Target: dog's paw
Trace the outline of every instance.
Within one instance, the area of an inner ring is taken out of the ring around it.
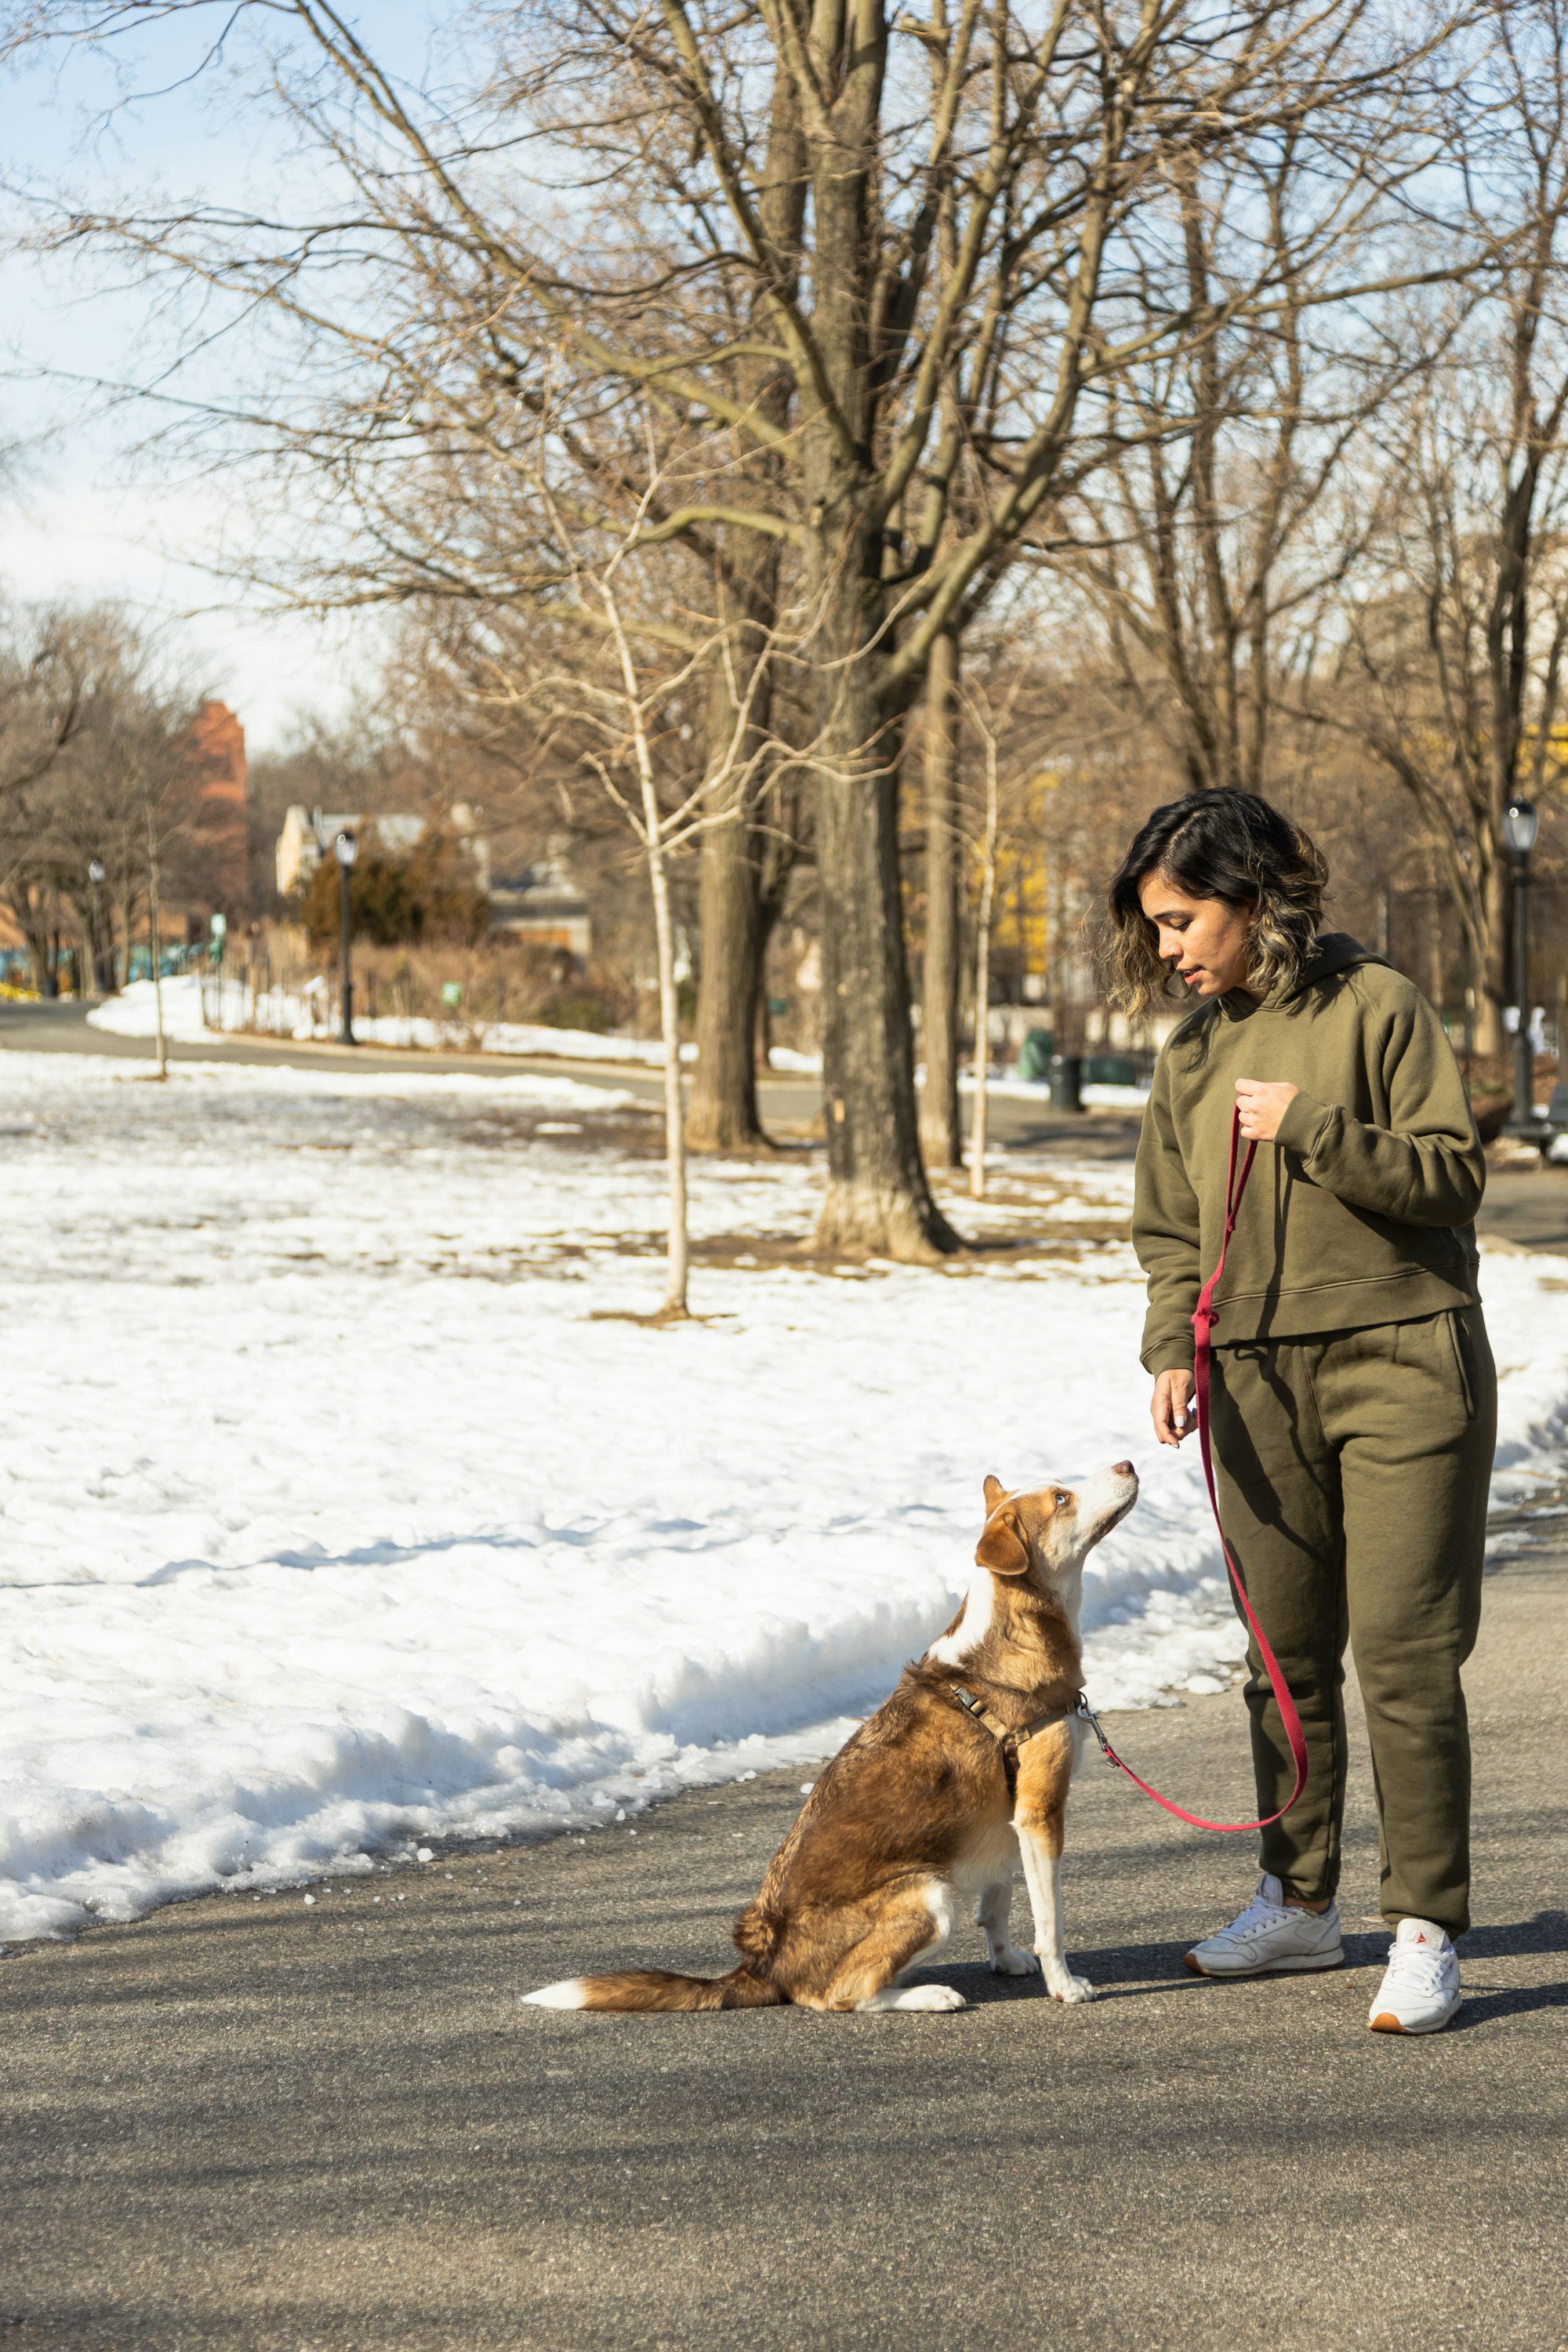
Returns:
[[[1008,1976],[1020,1977],[1032,1975],[1037,1972],[1039,1964],[1036,1957],[1031,1953],[1009,1947],[994,1953],[990,1965],[994,1972]]]
[[[1096,1988],[1087,1979],[1064,1969],[1047,1976],[1047,1988],[1049,1997],[1069,2004],[1086,2003],[1096,1997]]]
[[[963,2010],[968,2005],[963,1994],[952,1986],[933,1983],[901,1989],[889,2006],[900,2011],[949,2012]]]

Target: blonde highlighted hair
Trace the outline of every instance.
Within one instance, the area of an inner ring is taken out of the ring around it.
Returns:
[[[1110,888],[1105,960],[1111,1003],[1132,1014],[1141,1014],[1166,993],[1171,973],[1156,953],[1156,931],[1142,911],[1139,887],[1151,874],[1163,873],[1191,898],[1216,899],[1254,913],[1247,984],[1263,996],[1297,979],[1309,960],[1320,924],[1329,866],[1310,836],[1257,794],[1221,789],[1191,793],[1154,810],[1135,836]]]

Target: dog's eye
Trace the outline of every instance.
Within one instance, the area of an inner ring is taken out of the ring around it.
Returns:
[[[1072,1498],[1069,1493],[1065,1490],[1056,1490],[1052,1500],[1058,1508],[1066,1508],[1071,1502]]]

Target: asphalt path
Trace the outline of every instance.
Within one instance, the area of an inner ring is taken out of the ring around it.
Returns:
[[[1068,1948],[1100,1997],[1066,2011],[1029,1981],[992,1979],[967,1925],[932,1974],[969,1995],[963,2014],[826,2017],[792,2010],[690,2017],[595,2018],[521,2007],[521,1991],[595,1963],[648,1961],[713,1973],[728,1966],[727,1931],[799,1801],[800,1769],[678,1800],[632,1822],[532,1847],[439,1853],[430,1864],[266,1897],[210,1897],[0,1961],[0,2343],[74,2352],[802,2352],[818,2346],[927,2352],[1075,2341],[1108,2352],[1568,2347],[1567,1815],[1560,1761],[1568,1745],[1568,1555],[1537,1549],[1493,1576],[1469,1683],[1477,1755],[1479,1924],[1464,1946],[1468,2001],[1454,2030],[1424,2042],[1371,2035],[1363,2021],[1383,1955],[1369,1778],[1357,1751],[1342,1896],[1351,1967],[1335,1975],[1215,1987],[1185,1975],[1180,1955],[1247,1893],[1249,1845],[1179,1828],[1096,1761],[1085,1766],[1068,1811]],[[1118,1720],[1130,1756],[1166,1788],[1207,1807],[1245,1806],[1243,1708],[1234,1693]]]
[[[1214,1987],[1184,1974],[1181,1952],[1235,1908],[1250,1885],[1248,1844],[1182,1829],[1098,1763],[1087,1764],[1068,1810],[1068,1950],[1100,1998],[1064,2011],[1028,1981],[991,1979],[972,1927],[930,1971],[970,1997],[963,2014],[826,2018],[791,2010],[678,2018],[593,2018],[521,2007],[523,1990],[594,1965],[647,1962],[717,1973],[729,1965],[728,1928],[797,1806],[805,1769],[699,1792],[579,1840],[438,1852],[431,1863],[268,1895],[213,1897],[0,1958],[0,2347],[160,2352],[803,2352],[814,2347],[988,2352],[1069,2336],[1105,2352],[1337,2352],[1341,2346],[1460,2352],[1568,2352],[1568,1910],[1567,1561],[1562,1511],[1503,1531],[1468,1683],[1477,1755],[1477,1926],[1464,1946],[1468,2003],[1457,2028],[1428,2042],[1370,2035],[1363,2021],[1384,1954],[1369,1778],[1358,1724],[1342,1902],[1352,1966],[1331,1976]],[[1191,1804],[1238,1813],[1247,1807],[1243,1709],[1231,1693],[1117,1719],[1118,1741],[1141,1769]]]

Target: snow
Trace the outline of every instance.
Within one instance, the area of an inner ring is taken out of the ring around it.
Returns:
[[[1240,1649],[1194,1458],[1148,1443],[1137,1268],[1115,1230],[1131,1195],[1126,1164],[1011,1163],[986,1229],[1045,1236],[942,1272],[790,1264],[773,1245],[809,1231],[819,1176],[807,1156],[692,1170],[695,1324],[656,1329],[664,1174],[625,1098],[565,1078],[176,1065],[163,1087],[123,1059],[0,1055],[7,1378],[0,1412],[0,1938],[58,1934],[212,1887],[264,1889],[434,1851],[432,1838],[588,1827],[674,1789],[827,1754],[945,1622],[968,1580],[987,1470],[1015,1485],[1075,1477],[1131,1453],[1145,1480],[1140,1508],[1091,1559],[1085,1603],[1090,1695],[1111,1709],[1228,1682]],[[1496,1255],[1486,1277],[1503,1385],[1500,1486],[1511,1495],[1549,1474],[1568,1402],[1568,1262]]]
[[[541,1024],[469,1022],[458,1013],[447,1021],[393,1014],[354,1015],[354,1034],[360,1044],[396,1047],[487,1051],[510,1055],[663,1066],[663,1043]],[[300,1041],[336,1034],[335,992],[324,979],[303,993],[277,989],[254,996],[242,981],[189,974],[174,975],[161,982],[165,1037],[183,1042],[197,1042],[216,1033],[256,1032]],[[153,982],[138,981],[87,1014],[89,1024],[105,1033],[139,1037],[155,1036],[158,1013]],[[682,1061],[695,1061],[695,1045],[681,1046]]]
[[[1086,1108],[1142,1109],[1149,1099],[1150,1087],[1133,1085],[1091,1082],[1080,1086],[1080,1100]],[[1022,1078],[1012,1073],[991,1072],[987,1078],[988,1095],[1035,1100],[1044,1108],[1050,1107],[1050,1083]],[[967,1073],[960,1073],[959,1091],[965,1096],[975,1091],[973,1078]]]

